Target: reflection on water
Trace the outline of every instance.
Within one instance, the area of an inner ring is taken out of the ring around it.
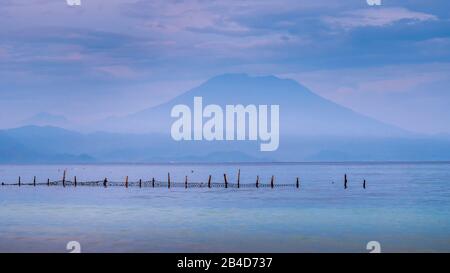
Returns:
[[[368,241],[380,241],[383,251],[450,251],[450,163],[379,163],[375,164],[359,163],[310,163],[306,164],[282,164],[146,165],[46,165],[0,166],[0,182],[15,182],[19,175],[29,184],[36,175],[39,182],[61,179],[63,170],[67,169],[68,177],[76,175],[78,180],[101,180],[106,177],[112,181],[124,181],[126,175],[131,181],[156,179],[165,181],[169,171],[173,181],[182,182],[187,174],[190,181],[206,181],[211,174],[214,182],[223,182],[223,173],[228,173],[229,182],[236,182],[237,169],[241,168],[241,183],[254,183],[258,174],[262,183],[269,183],[272,175],[276,177],[275,183],[295,183],[296,177],[300,177],[301,189],[291,188],[192,189],[176,188],[168,189],[164,188],[80,187],[0,187],[0,251],[46,251],[65,252],[67,241],[79,241],[84,252],[112,252],[127,251],[150,252],[269,252],[340,251],[367,252],[366,245]],[[350,187],[344,191],[343,176],[347,172]],[[362,188],[362,180],[367,179],[367,190]]]

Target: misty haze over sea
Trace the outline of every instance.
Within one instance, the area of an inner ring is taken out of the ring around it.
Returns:
[[[336,104],[315,94],[295,81],[269,76],[252,77],[245,74],[227,74],[215,77],[195,88],[163,104],[125,116],[117,118],[109,118],[91,125],[90,132],[78,132],[76,127],[63,130],[64,125],[71,127],[64,117],[42,113],[24,122],[24,127],[0,130],[0,163],[53,163],[64,162],[68,163],[143,162],[271,162],[275,161],[288,162],[311,161],[429,161],[450,160],[450,137],[442,136],[432,136],[414,133],[373,119]],[[256,142],[248,141],[210,141],[180,142],[174,141],[170,135],[170,128],[175,119],[169,115],[173,106],[179,104],[192,105],[195,96],[203,97],[204,103],[224,106],[230,104],[280,105],[280,146],[277,151],[268,153],[260,152]]]

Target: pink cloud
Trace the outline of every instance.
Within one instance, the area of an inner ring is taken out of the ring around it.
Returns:
[[[46,56],[38,56],[33,59],[36,60],[43,61],[60,62],[76,62],[81,61],[86,57],[80,53],[76,52],[72,52],[74,53],[62,54],[63,55]]]
[[[100,66],[95,68],[95,71],[98,71],[117,78],[131,78],[136,77],[140,74],[129,67],[122,65],[109,65],[107,66]]]
[[[437,20],[437,17],[431,14],[420,12],[412,11],[405,8],[383,8],[379,9],[363,9],[345,12],[339,16],[331,16],[323,17],[323,20],[330,25],[347,29],[369,26],[377,26],[379,27],[389,25],[402,20],[408,20],[420,22],[421,21],[426,21]]]
[[[9,57],[9,55],[8,51],[4,48],[1,48],[0,46],[0,59],[5,59]]]

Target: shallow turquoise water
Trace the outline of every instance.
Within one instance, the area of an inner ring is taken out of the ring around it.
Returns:
[[[156,188],[90,187],[0,186],[0,251],[66,252],[66,242],[74,240],[80,242],[83,252],[325,252],[368,252],[365,245],[370,241],[379,241],[383,252],[450,252],[450,163],[299,163],[295,164],[242,164],[180,165],[176,164],[146,165],[42,165],[0,166],[0,182],[15,182],[20,174],[23,182],[31,182],[35,174],[41,183],[49,179],[61,179],[63,169],[67,169],[69,178],[76,174],[78,180],[102,180],[105,176],[111,181],[123,181],[127,174],[132,182],[141,179],[165,180],[169,171],[173,181],[182,182],[187,174],[190,181],[206,181],[210,173],[214,182],[222,182],[226,172],[230,182],[235,182],[237,170],[241,168],[241,183],[254,183],[258,174],[262,183],[269,183],[271,175],[275,175],[275,183],[295,183],[296,176],[301,178],[301,188],[271,188],[212,189]],[[348,173],[349,189],[343,190],[343,174]],[[367,190],[362,188],[362,179],[367,179]]]

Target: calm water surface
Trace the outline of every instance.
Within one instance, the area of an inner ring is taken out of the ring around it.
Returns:
[[[128,174],[130,180],[149,179],[165,180],[169,171],[174,181],[182,182],[187,174],[191,181],[206,181],[211,173],[214,182],[223,182],[223,172],[228,174],[230,182],[234,182],[239,168],[241,169],[241,183],[254,183],[258,174],[262,183],[269,183],[271,175],[275,175],[277,183],[295,183],[296,176],[301,178],[301,188],[268,188],[214,189],[154,188],[92,187],[0,186],[0,252],[66,252],[66,242],[74,240],[80,242],[83,252],[333,252],[367,252],[366,245],[369,241],[379,241],[384,252],[450,252],[450,163],[300,163],[296,164],[249,164],[179,165],[175,164],[145,165],[0,165],[0,182],[16,182],[19,174],[24,182],[31,182],[35,174],[40,182],[61,179],[64,168],[70,177],[76,175],[79,180],[102,180],[105,176],[111,181],[123,181]],[[349,189],[343,190],[343,174],[348,173]],[[362,180],[367,179],[367,190],[362,188]]]

